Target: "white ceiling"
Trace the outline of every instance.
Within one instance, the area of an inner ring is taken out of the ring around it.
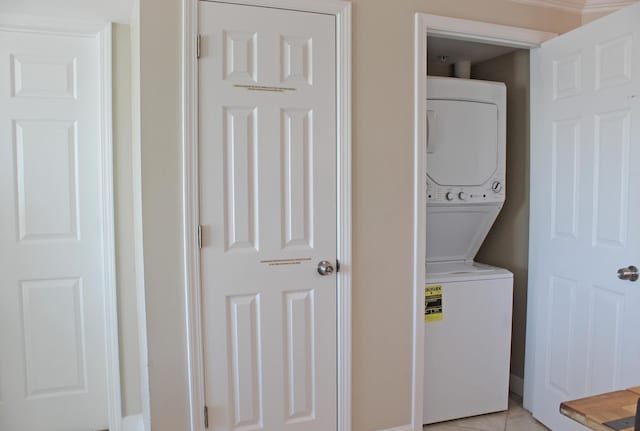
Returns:
[[[60,18],[83,19],[91,19],[124,23],[128,23],[131,15],[133,0],[0,0],[0,13],[5,14],[33,15]]]
[[[473,64],[503,55],[516,50],[516,48],[492,45],[481,43],[429,36],[427,39],[427,49],[428,63],[441,63],[440,56],[448,56],[446,64],[453,64],[461,60],[469,60]]]

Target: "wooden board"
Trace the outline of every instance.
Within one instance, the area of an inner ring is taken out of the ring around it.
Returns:
[[[608,393],[567,402],[562,403],[560,407],[560,412],[566,416],[584,425],[593,430],[600,431],[612,431],[604,423],[636,415],[637,402],[640,395],[640,387],[635,387],[627,390]],[[625,431],[633,431],[633,427],[622,430]]]

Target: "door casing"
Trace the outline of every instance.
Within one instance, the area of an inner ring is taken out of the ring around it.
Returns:
[[[333,15],[336,19],[337,153],[337,257],[340,267],[337,277],[337,395],[338,411],[337,431],[351,431],[351,295],[352,263],[351,252],[351,3],[346,1],[328,0],[224,0],[225,3],[276,8]],[[191,431],[205,431],[203,412],[205,405],[200,283],[200,257],[198,239],[199,216],[198,161],[198,64],[197,56],[198,24],[198,0],[183,0],[182,27],[182,156],[183,178],[183,226],[186,308],[187,322],[190,425]]]
[[[426,86],[427,66],[427,36],[436,36],[512,47],[522,49],[530,49],[535,48],[545,41],[557,36],[557,34],[522,28],[420,13],[416,13],[414,21],[414,211],[413,228],[414,238],[413,251],[414,309],[413,348],[412,431],[418,431],[422,429],[424,338],[423,308],[424,304],[424,268],[426,244],[426,181],[426,126],[422,120],[427,116],[427,90]],[[528,398],[526,392],[524,399],[526,409]],[[533,378],[527,373],[527,381]]]

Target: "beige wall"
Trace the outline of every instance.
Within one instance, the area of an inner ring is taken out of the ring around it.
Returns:
[[[147,361],[143,364],[148,370],[150,397],[150,418],[153,431],[169,431],[188,430],[189,422],[186,363],[187,357],[186,344],[185,294],[183,269],[181,167],[180,115],[181,111],[180,89],[181,85],[181,0],[140,0],[139,26],[140,140],[141,204],[143,273],[139,278],[143,282],[146,317]]]
[[[472,70],[472,78],[504,82],[507,88],[507,195],[504,207],[478,254],[477,260],[486,263],[506,268],[514,273],[514,299],[511,356],[511,373],[524,378],[524,354],[525,350],[528,252],[529,184],[529,51],[517,51],[474,66]]]
[[[387,0],[355,0],[353,4],[353,252],[354,259],[353,290],[353,431],[370,431],[405,425],[411,421],[411,316],[413,294],[411,260],[413,109],[413,14],[418,11],[559,32],[581,25],[579,16],[536,8],[503,0],[407,0],[391,2]],[[141,0],[140,37],[142,212],[143,222],[147,328],[152,427],[154,431],[188,429],[184,284],[182,257],[180,135],[180,0]]]
[[[427,63],[427,69],[428,75],[433,76],[454,77],[454,64],[432,63]]]

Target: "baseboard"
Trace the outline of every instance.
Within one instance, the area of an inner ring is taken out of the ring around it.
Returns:
[[[380,431],[414,431],[412,424],[406,424],[408,425],[404,425],[396,427],[379,430]]]
[[[509,388],[510,392],[511,392],[522,397],[523,396],[524,382],[523,378],[520,377],[513,374],[510,375],[509,384]]]
[[[144,428],[142,414],[138,414],[136,415],[130,415],[123,418],[122,425],[122,431],[144,431]]]

